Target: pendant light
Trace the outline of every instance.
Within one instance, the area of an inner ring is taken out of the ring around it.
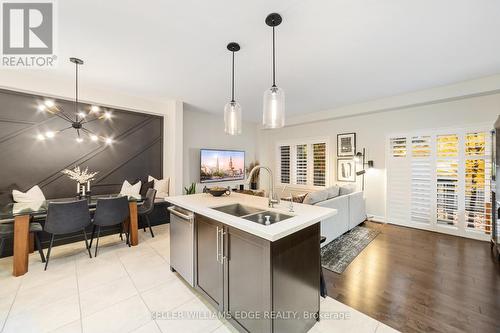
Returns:
[[[282,21],[282,17],[278,13],[273,13],[268,15],[265,21],[268,26],[272,27],[273,33],[273,71],[272,73],[273,83],[272,87],[264,92],[263,105],[263,126],[268,129],[281,128],[285,126],[285,94],[283,90],[276,86],[275,76],[276,72],[275,65],[275,27],[279,25]]]
[[[232,42],[227,45],[227,49],[232,52],[232,94],[231,101],[226,104],[224,110],[225,133],[231,135],[238,135],[242,133],[242,112],[240,104],[235,101],[234,96],[234,64],[235,52],[239,51],[240,47],[238,43]]]

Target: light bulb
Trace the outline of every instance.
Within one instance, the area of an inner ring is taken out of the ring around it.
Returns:
[[[111,114],[110,112],[105,112],[104,114],[104,118],[109,119],[110,119],[112,115]]]
[[[86,116],[86,114],[85,113],[80,111],[79,113],[78,111],[78,116],[81,118],[85,118]]]
[[[106,144],[112,144],[113,142],[112,138],[106,138],[105,141]]]
[[[44,105],[39,105],[38,108],[39,111],[45,111],[46,110],[46,106]]]
[[[51,131],[47,131],[45,134],[46,137],[49,138],[53,138],[55,136],[55,132]]]
[[[43,134],[38,134],[37,136],[37,140],[42,141],[44,141],[45,140],[45,136],[41,135]]]
[[[54,107],[55,104],[54,101],[50,100],[46,100],[45,103],[46,106],[50,108]]]
[[[91,112],[99,112],[100,108],[97,106],[91,106]]]
[[[91,134],[90,139],[95,142],[96,141],[98,141],[98,137],[96,135],[92,135]]]
[[[78,143],[82,143],[84,141],[83,138],[79,137],[77,137],[76,140]]]

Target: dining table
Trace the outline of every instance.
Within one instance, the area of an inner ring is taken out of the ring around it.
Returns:
[[[29,262],[28,257],[30,252],[33,252],[33,239],[30,238],[29,227],[30,221],[34,218],[42,221],[46,216],[50,202],[65,202],[77,200],[74,196],[73,198],[60,198],[34,202],[24,203],[10,203],[4,206],[0,211],[0,223],[14,223],[13,254],[13,276],[21,276],[28,272],[28,268]],[[144,198],[140,196],[127,196],[129,203],[129,218],[123,222],[125,229],[129,231],[130,243],[131,246],[137,246],[139,242],[138,235],[138,222],[137,207],[144,202]],[[89,211],[94,211],[98,200],[102,198],[109,198],[122,196],[118,194],[111,194],[107,195],[94,195],[83,198],[88,200],[89,207]]]

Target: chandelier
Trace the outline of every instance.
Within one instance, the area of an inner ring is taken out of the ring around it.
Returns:
[[[79,66],[84,64],[83,60],[72,57],[69,61],[75,64],[75,74],[76,78],[75,83],[75,93],[74,114],[68,114],[52,100],[47,100],[37,108],[41,111],[49,113],[60,118],[69,123],[69,126],[56,131],[48,131],[43,134],[38,134],[37,139],[42,141],[46,139],[50,139],[67,130],[74,129],[76,132],[76,141],[80,143],[84,142],[84,136],[94,142],[103,142],[110,145],[114,140],[110,137],[100,136],[87,128],[86,124],[96,121],[101,120],[105,121],[111,119],[112,115],[109,111],[104,111],[98,106],[92,105],[85,110],[79,109],[78,90],[78,72]]]

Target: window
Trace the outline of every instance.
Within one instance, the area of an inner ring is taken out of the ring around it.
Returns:
[[[303,140],[278,144],[277,150],[278,154],[277,158],[279,163],[278,168],[279,174],[277,178],[280,183],[284,185],[292,185],[304,187],[325,187],[328,183],[328,139]]]
[[[396,135],[387,137],[388,158],[387,163],[387,222],[482,240],[487,240],[491,231],[492,216],[491,193],[492,163],[492,146],[491,135],[487,127],[478,126],[472,129],[449,129],[422,131],[426,135],[418,134]]]

